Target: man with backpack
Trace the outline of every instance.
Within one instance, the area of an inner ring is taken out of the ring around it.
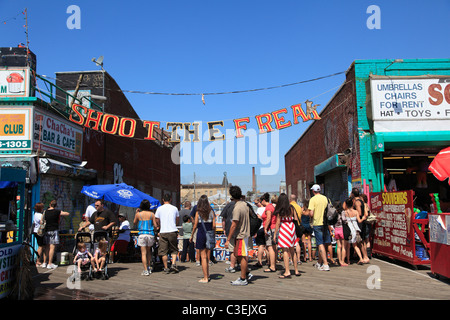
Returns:
[[[331,238],[328,227],[327,225],[324,225],[324,218],[325,210],[328,204],[328,200],[326,196],[320,194],[320,187],[318,184],[314,184],[311,189],[314,195],[310,200],[308,209],[313,220],[312,224],[316,240],[316,244],[318,248],[319,256],[318,262],[314,265],[321,271],[328,271],[330,270],[327,259],[327,248],[331,243]]]

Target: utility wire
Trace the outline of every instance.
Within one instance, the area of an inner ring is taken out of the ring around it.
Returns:
[[[114,91],[120,91],[126,93],[131,93],[153,95],[162,95],[185,96],[191,96],[198,95],[196,96],[215,95],[233,94],[242,93],[255,92],[259,91],[276,89],[311,82],[335,76],[346,73],[342,71],[336,73],[311,79],[301,81],[293,83],[286,84],[274,86],[262,88],[242,90],[231,91],[219,92],[197,93],[181,93],[159,92],[151,92],[132,90],[122,90],[124,89],[113,90]],[[57,79],[45,75],[39,75],[42,77],[55,80]],[[58,79],[60,81],[62,79]],[[113,89],[109,89],[107,90],[111,90]]]

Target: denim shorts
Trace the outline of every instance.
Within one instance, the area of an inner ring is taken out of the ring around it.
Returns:
[[[59,231],[57,230],[53,231],[46,231],[45,235],[44,236],[44,244],[49,244],[56,245],[60,244],[60,242]]]
[[[324,225],[320,226],[313,226],[313,228],[317,246],[325,244],[329,244],[331,243],[331,239],[329,231],[327,226],[322,226]]]

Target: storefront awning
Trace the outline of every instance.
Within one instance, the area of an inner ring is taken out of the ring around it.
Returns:
[[[97,171],[92,169],[87,169],[80,166],[76,166],[52,159],[48,158],[39,158],[39,165],[40,173],[45,174],[52,174],[61,176],[74,177],[87,180],[93,179],[96,177]]]
[[[321,163],[315,166],[314,167],[314,175],[315,177],[323,175],[335,169],[340,168],[345,168],[346,166],[347,157],[344,154],[338,153],[329,158]]]

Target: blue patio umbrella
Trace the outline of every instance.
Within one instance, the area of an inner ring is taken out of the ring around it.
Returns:
[[[151,208],[152,210],[160,206],[160,202],[156,199],[142,192],[135,188],[124,183],[119,184],[114,184],[96,185],[84,186],[80,192],[92,198],[97,199],[103,199],[110,202],[124,206],[136,208],[140,205],[141,201],[145,199],[149,200]]]

